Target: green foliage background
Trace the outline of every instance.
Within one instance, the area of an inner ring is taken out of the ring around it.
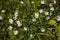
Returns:
[[[4,19],[0,20],[0,40],[60,40],[60,35],[59,37],[60,33],[60,20],[59,23],[56,19],[56,16],[59,15],[60,15],[60,0],[55,0],[58,2],[55,4],[54,5],[53,0],[45,0],[45,4],[41,4],[40,1],[42,0],[24,0],[23,1],[24,3],[22,4],[19,2],[23,0],[20,0],[0,0],[0,14],[3,18]],[[33,17],[34,19],[34,14],[39,11],[40,8],[45,9],[43,10],[48,11],[52,13],[54,15],[48,15],[51,17],[48,21],[44,18],[47,17],[43,14],[45,13],[40,14],[38,19],[36,19],[37,21],[36,22],[32,22]],[[17,9],[19,11],[19,15],[17,19],[18,20],[23,24],[21,27],[19,27],[16,25],[16,21],[15,19],[13,24],[10,24],[8,20],[11,18],[13,18],[14,14]],[[52,3],[54,8],[55,8],[53,12],[49,10],[49,5],[48,7],[49,3]],[[19,31],[18,35],[14,35],[13,32],[14,30],[18,30]],[[8,26],[11,25],[13,26],[13,30],[8,30]],[[41,28],[45,28],[46,30],[43,34],[41,31]],[[27,27],[28,29],[26,32],[25,30],[24,32],[23,27]],[[5,10],[7,12],[3,13],[1,12],[1,10]],[[52,31],[51,31],[46,28],[52,28]],[[33,37],[28,36],[31,34],[33,34]],[[31,4],[32,1],[34,1],[34,4]],[[57,26],[54,26],[55,23],[57,23]],[[40,5],[40,6],[39,7],[39,5]],[[24,20],[23,21],[23,19],[24,19]]]

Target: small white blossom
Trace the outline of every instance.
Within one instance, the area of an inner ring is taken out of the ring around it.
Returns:
[[[46,16],[46,20],[49,20],[50,19],[49,15],[47,18]]]
[[[30,34],[30,38],[31,37],[34,35]]]
[[[13,27],[11,25],[7,28],[10,30],[12,30]]]
[[[9,23],[12,24],[13,24],[13,19],[9,19]]]
[[[25,2],[21,1],[19,2],[22,4]]]
[[[60,21],[60,16],[57,16],[57,21]]]
[[[54,4],[56,4],[56,0],[54,0]]]
[[[39,17],[39,13],[35,13],[35,18],[38,18]]]
[[[19,27],[23,25],[19,22],[21,21],[16,21],[16,22],[18,26]]]
[[[54,7],[51,7],[50,10],[53,11],[54,11]]]
[[[48,28],[48,30],[52,31],[53,28]]]
[[[32,19],[33,22],[37,21],[35,20],[37,19]]]
[[[43,9],[40,9],[39,12],[42,13],[43,11]]]
[[[18,34],[18,30],[14,30],[13,34],[14,32],[14,35],[16,35]]]
[[[53,6],[51,2],[49,5],[49,7],[52,7]]]
[[[41,4],[45,4],[44,0],[41,0]]]
[[[2,20],[2,16],[0,16],[0,20]]]
[[[45,15],[49,15],[49,12],[45,12]]]
[[[30,2],[33,4],[34,4],[34,1]]]
[[[13,17],[14,20],[18,19],[16,18],[18,17]]]
[[[18,15],[18,10],[17,10],[14,15],[16,18]]]
[[[6,11],[4,10],[0,11],[3,13]]]
[[[27,29],[25,26],[24,28],[25,32]]]
[[[41,32],[45,32],[45,29],[43,28],[42,27]]]

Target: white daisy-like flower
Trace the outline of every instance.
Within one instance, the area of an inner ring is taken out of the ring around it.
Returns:
[[[0,11],[3,13],[6,11],[4,10]]]
[[[18,10],[17,10],[14,15],[16,18],[18,15]]]
[[[53,11],[54,11],[54,7],[51,7],[50,10]]]
[[[49,7],[52,7],[53,6],[51,2],[49,5]]]
[[[31,20],[34,22],[37,20],[35,18]]]
[[[46,16],[46,20],[49,20],[50,19],[49,15],[47,18]]]
[[[30,34],[30,38],[31,37],[34,35]]]
[[[18,17],[13,17],[14,20],[18,19],[16,18]]]
[[[45,15],[49,15],[49,12],[45,12]]]
[[[35,18],[38,18],[39,17],[39,13],[35,13]]]
[[[19,2],[22,4],[25,2],[21,1]]]
[[[42,27],[41,32],[45,32],[45,29],[43,28]]]
[[[0,20],[2,20],[2,16],[0,16]]]
[[[39,12],[42,13],[43,11],[43,9],[40,9]]]
[[[56,0],[54,0],[54,4],[56,4]]]
[[[60,16],[58,14],[57,19],[57,21],[60,21]]]
[[[9,23],[12,24],[13,24],[13,19],[9,19]]]
[[[7,28],[10,30],[12,30],[13,27],[11,25]]]
[[[33,4],[34,4],[34,1],[30,2]]]
[[[19,27],[23,25],[19,22],[21,21],[16,21],[16,22],[18,26]]]
[[[15,36],[16,35],[18,34],[18,30],[14,30],[13,32]]]
[[[27,29],[27,27],[24,27],[25,32]]]
[[[41,0],[41,4],[45,4],[44,0]]]

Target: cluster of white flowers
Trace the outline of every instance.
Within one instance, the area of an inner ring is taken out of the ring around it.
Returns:
[[[14,35],[16,35],[18,34],[18,30],[14,30],[13,34],[14,32]]]
[[[2,20],[2,16],[0,16],[0,20]]]
[[[42,27],[41,32],[45,32],[45,29],[43,28]]]
[[[9,19],[9,23],[12,24],[13,24],[13,19]]]
[[[10,30],[12,30],[13,27],[11,25],[7,28]]]
[[[23,25],[19,22],[21,21],[16,21],[16,22],[18,26],[19,27]]]
[[[25,32],[27,29],[27,27],[24,27]]]

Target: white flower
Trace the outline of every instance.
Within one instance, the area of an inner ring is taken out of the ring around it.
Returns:
[[[18,10],[17,10],[14,15],[16,18],[18,15]]]
[[[3,13],[6,11],[4,10],[0,11]]]
[[[18,17],[13,17],[14,20],[18,19],[16,18]]]
[[[37,19],[32,19],[33,22],[37,21],[35,20]]]
[[[56,4],[56,0],[54,0],[54,4]]]
[[[53,28],[48,28],[48,30],[52,31]]]
[[[21,21],[16,21],[16,22],[18,26],[19,27],[23,25],[19,22]]]
[[[19,2],[22,4],[25,2],[21,1]]]
[[[0,20],[2,20],[2,16],[0,16]]]
[[[51,7],[50,10],[53,11],[54,11],[54,7]]]
[[[40,9],[39,12],[42,13],[43,11],[43,9]]]
[[[45,12],[45,15],[49,15],[49,12]]]
[[[49,15],[47,18],[46,16],[46,20],[49,20],[50,19]]]
[[[38,18],[39,17],[39,13],[35,13],[35,18]]]
[[[34,1],[30,2],[33,4],[34,4]]]
[[[44,4],[45,3],[44,0],[41,0],[41,4]]]
[[[58,14],[57,19],[57,21],[60,21],[60,16]]]
[[[12,30],[13,27],[11,25],[7,28],[10,30]]]
[[[52,7],[53,6],[51,2],[49,5],[49,7]]]
[[[25,26],[24,28],[25,32],[27,29]]]
[[[34,35],[30,34],[30,38],[31,37]]]
[[[45,29],[43,28],[42,27],[41,32],[45,32]]]
[[[9,19],[10,24],[13,24],[13,19]]]
[[[18,30],[14,30],[13,34],[14,32],[14,35],[16,35],[18,34]]]

